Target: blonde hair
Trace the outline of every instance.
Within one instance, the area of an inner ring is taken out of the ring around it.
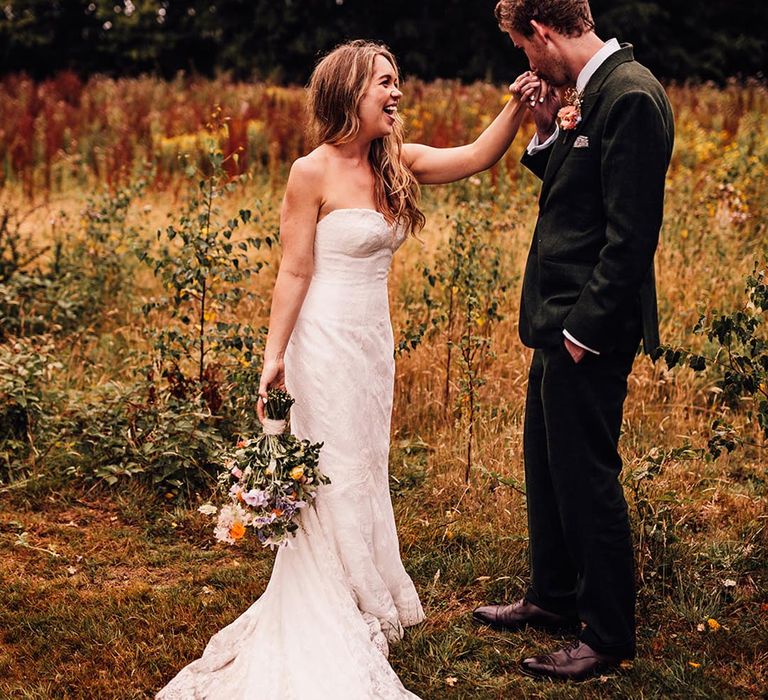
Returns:
[[[308,88],[308,105],[309,126],[316,143],[336,145],[351,142],[360,130],[359,107],[373,77],[374,62],[377,56],[385,57],[398,73],[395,58],[386,46],[357,39],[339,46],[323,58],[313,71]],[[396,114],[392,134],[372,141],[368,157],[374,174],[374,200],[377,208],[390,223],[400,222],[412,233],[417,233],[425,225],[425,217],[419,208],[420,190],[416,178],[402,160],[403,124],[400,114]]]

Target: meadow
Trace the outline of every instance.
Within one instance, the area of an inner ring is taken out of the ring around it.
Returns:
[[[148,698],[181,667],[199,655],[210,635],[242,612],[267,585],[273,554],[247,542],[233,549],[214,544],[210,522],[195,509],[209,494],[221,447],[254,430],[253,395],[279,253],[278,209],[290,161],[311,148],[301,129],[304,96],[301,89],[215,80],[80,80],[66,73],[40,84],[19,76],[0,80],[0,605],[0,698]],[[666,217],[656,258],[662,341],[670,345],[666,360],[637,356],[626,405],[621,446],[637,556],[639,655],[619,672],[577,686],[536,682],[518,673],[519,658],[552,645],[540,632],[504,634],[472,626],[469,613],[477,604],[520,598],[527,579],[525,491],[522,462],[522,423],[529,352],[517,338],[517,318],[521,273],[535,220],[539,183],[518,164],[530,124],[496,168],[460,184],[423,190],[427,228],[398,252],[389,279],[397,368],[391,458],[391,486],[404,560],[423,599],[428,618],[392,651],[391,662],[407,687],[426,699],[563,698],[762,698],[768,688],[768,480],[764,417],[768,411],[766,328],[768,93],[764,84],[668,85],[677,123],[676,148],[667,183]],[[447,147],[473,138],[503,104],[504,92],[495,85],[408,81],[402,110],[410,139]]]

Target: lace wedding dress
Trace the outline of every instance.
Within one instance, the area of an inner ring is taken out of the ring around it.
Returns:
[[[320,490],[316,508],[302,511],[302,526],[289,548],[280,549],[266,591],[243,615],[212,637],[201,658],[188,665],[156,696],[160,700],[388,700],[419,699],[405,689],[387,661],[388,643],[400,639],[405,628],[425,618],[415,587],[402,565],[388,485],[388,458],[394,374],[393,339],[388,306],[387,277],[393,253],[406,238],[399,228],[390,226],[379,212],[367,209],[338,209],[320,221],[316,229],[314,275],[285,355],[287,388],[296,400],[291,412],[291,428],[298,437],[324,443],[319,464],[333,482]]]

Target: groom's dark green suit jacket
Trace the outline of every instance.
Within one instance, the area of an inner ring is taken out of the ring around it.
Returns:
[[[582,344],[601,353],[636,348],[641,331],[646,353],[658,348],[659,338],[653,259],[662,222],[665,178],[673,147],[674,129],[672,110],[663,88],[648,70],[633,59],[632,46],[626,45],[606,59],[587,83],[581,102],[581,120],[573,130],[561,130],[555,144],[537,154],[523,156],[523,164],[544,181],[540,196],[540,211],[525,271],[520,316],[520,336],[526,346],[540,348],[562,344],[564,329]]]

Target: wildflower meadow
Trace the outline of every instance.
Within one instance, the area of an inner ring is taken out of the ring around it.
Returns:
[[[16,74],[0,78],[0,650],[0,698],[148,698],[184,664],[199,656],[209,636],[239,615],[265,589],[274,554],[250,537],[226,547],[213,538],[211,519],[197,510],[211,498],[228,451],[257,432],[255,401],[273,284],[280,257],[279,209],[289,164],[312,147],[303,129],[304,90],[221,78],[81,78],[67,71],[41,82]],[[521,275],[536,215],[539,182],[518,163],[533,130],[529,123],[496,167],[464,182],[422,190],[427,227],[398,252],[389,279],[397,358],[390,480],[403,558],[424,603],[427,619],[394,648],[390,660],[405,686],[429,700],[523,698],[762,698],[768,687],[768,323],[768,90],[763,82],[729,82],[725,86],[667,84],[677,126],[675,151],[667,182],[666,213],[656,260],[663,353],[636,357],[623,423],[623,480],[632,518],[638,587],[639,657],[616,673],[576,686],[536,682],[518,674],[520,657],[548,648],[548,637],[538,632],[501,633],[472,626],[469,612],[480,603],[517,600],[524,591],[528,568],[522,426],[529,352],[517,337]],[[406,81],[402,109],[408,140],[449,147],[474,139],[508,99],[505,89],[494,84]]]

